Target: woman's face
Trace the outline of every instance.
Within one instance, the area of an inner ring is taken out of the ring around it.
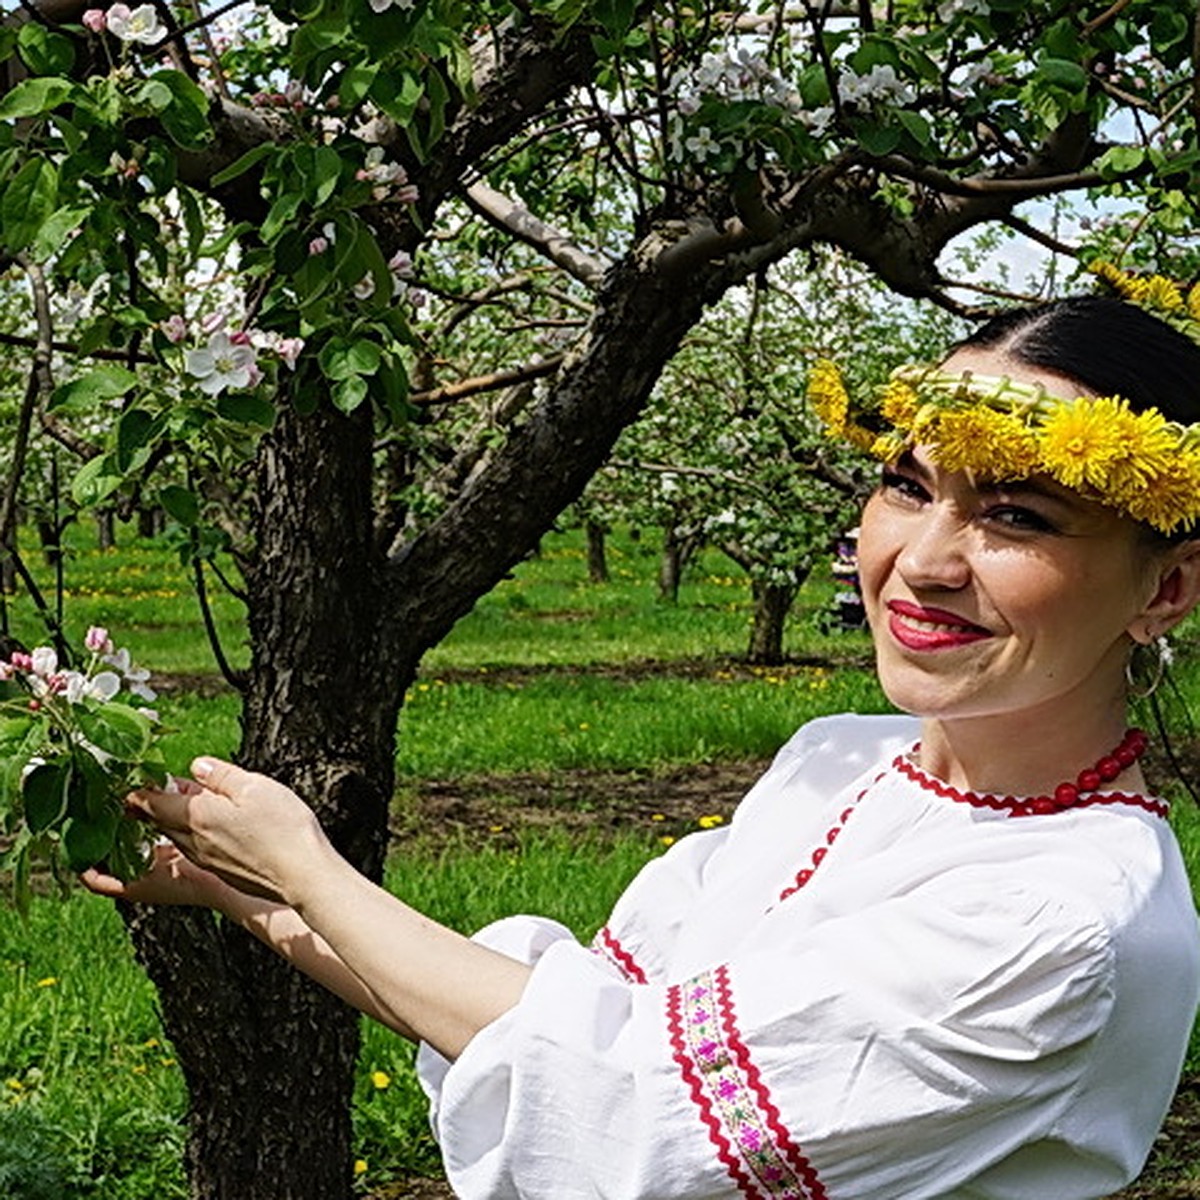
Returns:
[[[942,471],[925,448],[917,447],[883,470],[882,484],[865,508],[859,545],[859,571],[882,684],[893,704],[917,715],[942,719],[1044,713],[1049,727],[1069,716],[1066,706],[1077,704],[1079,713],[1122,702],[1124,667],[1132,633],[1142,633],[1145,607],[1158,590],[1160,573],[1132,521],[1042,477],[1011,483],[980,483],[965,473]],[[956,353],[947,366],[1044,383],[1053,393],[1064,394],[1062,377],[1000,359],[986,351]],[[1073,396],[1082,390],[1068,382],[1064,389]]]

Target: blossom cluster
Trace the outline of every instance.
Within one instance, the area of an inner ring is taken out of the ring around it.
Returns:
[[[106,9],[94,8],[84,11],[81,20],[84,26],[95,33],[107,32],[122,41],[154,46],[166,37],[167,31],[160,20],[158,12],[153,4],[144,3],[131,10],[127,4],[117,2]]]
[[[92,626],[85,636],[80,668],[62,665],[57,651],[48,645],[14,653],[0,665],[0,770],[6,783],[0,790],[0,828],[8,837],[7,857],[19,906],[28,902],[30,860],[43,859],[59,875],[61,867],[73,873],[102,861],[120,878],[131,879],[146,869],[151,843],[143,826],[124,812],[128,792],[147,783],[165,787],[169,782],[157,739],[159,714],[141,703],[155,700],[147,671],[134,665],[127,649],[115,647],[105,627]]]
[[[28,652],[14,652],[7,661],[0,661],[0,682],[18,682],[28,694],[29,711],[39,712],[49,703],[60,701],[68,705],[77,705],[87,701],[107,703],[123,690],[133,697],[149,702],[156,700],[156,693],[148,686],[149,672],[133,664],[128,648],[115,648],[106,628],[92,625],[88,630],[83,643],[88,655],[84,670],[60,668],[57,651],[51,646],[39,646]],[[142,714],[155,721],[159,718],[153,710],[142,708]]]
[[[205,395],[216,396],[227,390],[241,390],[255,386],[265,377],[259,358],[264,354],[275,358],[289,369],[294,369],[305,342],[301,337],[285,337],[275,332],[256,329],[231,328],[228,317],[222,312],[213,312],[199,321],[199,335],[204,339],[202,344],[188,348],[184,356],[185,370]],[[189,324],[182,314],[176,313],[160,323],[159,328],[170,343],[180,344],[193,335]]]

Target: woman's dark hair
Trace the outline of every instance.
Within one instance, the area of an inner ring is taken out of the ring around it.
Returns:
[[[1116,395],[1125,399],[1136,412],[1154,407],[1168,419],[1185,424],[1200,422],[1200,347],[1179,330],[1131,303],[1104,296],[1071,298],[1036,306],[1009,310],[991,319],[958,345],[997,351],[1029,365],[1055,371],[1078,381],[1099,395]],[[1196,730],[1189,708],[1173,678],[1166,676],[1166,687],[1144,698],[1161,739],[1166,761],[1195,801],[1200,802],[1195,763],[1182,763],[1170,737],[1161,692],[1171,693],[1169,702],[1190,743],[1195,744]],[[1200,537],[1200,527],[1167,537],[1168,542]],[[1148,529],[1148,536],[1161,544],[1161,536]]]
[[[1175,328],[1132,303],[1110,297],[1092,296],[1063,299],[1042,305],[1013,309],[992,318],[958,345],[1000,351],[1030,365],[1054,370],[1079,381],[1099,395],[1119,395],[1137,412],[1154,406],[1168,419],[1188,424],[1200,421],[1200,347]]]

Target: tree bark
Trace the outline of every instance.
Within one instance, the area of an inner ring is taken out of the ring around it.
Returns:
[[[780,585],[753,580],[752,585],[752,596],[754,603],[753,620],[747,657],[751,664],[766,666],[777,666],[783,663],[783,637],[787,618],[799,589],[797,584]]]
[[[107,550],[115,547],[115,532],[114,511],[109,508],[97,509],[95,516],[97,540],[97,545],[100,550]]]
[[[603,525],[595,521],[587,521],[586,526],[588,571],[589,581],[593,583],[604,583],[609,581],[609,574],[606,556],[606,539],[607,531]]]
[[[680,538],[674,526],[667,526],[663,532],[663,543],[659,561],[658,584],[658,600],[671,604],[677,604],[683,569],[686,563],[687,547],[684,540]]]
[[[374,879],[381,877],[394,775],[393,753],[398,703],[409,681],[378,658],[376,637],[382,618],[370,495],[371,421],[369,411],[348,418],[326,408],[301,418],[285,405],[276,428],[259,451],[257,553],[247,574],[252,660],[245,697],[240,762],[283,779],[311,803],[336,846],[355,866]],[[358,1040],[358,1015],[296,972],[239,929],[199,912],[167,909],[126,914],[136,947],[162,998],[163,1018],[190,1089],[188,1171],[195,1200],[348,1200],[352,1193],[350,1100]]]

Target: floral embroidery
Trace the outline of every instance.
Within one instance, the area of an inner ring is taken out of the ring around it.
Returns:
[[[739,1033],[727,966],[722,965],[668,989],[667,1016],[674,1055],[720,1158],[743,1195],[753,1200],[826,1200],[826,1193],[812,1165],[793,1142]]]
[[[606,925],[596,934],[591,946],[592,951],[613,964],[627,981],[637,984],[646,984],[648,981],[644,971],[612,932],[610,928]]]

